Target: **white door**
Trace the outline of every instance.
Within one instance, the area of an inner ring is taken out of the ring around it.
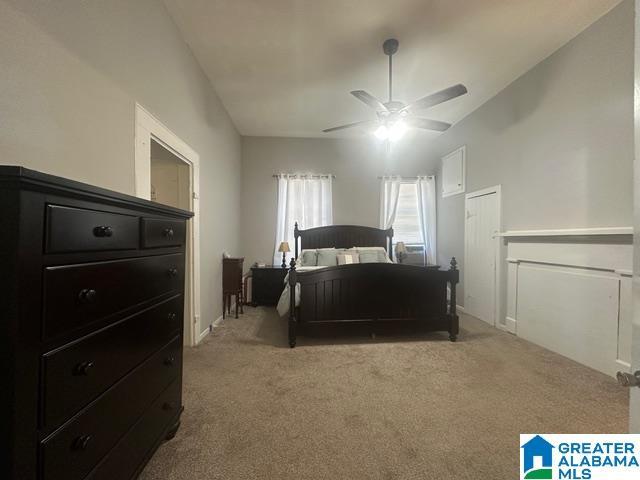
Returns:
[[[499,188],[493,188],[467,194],[465,205],[465,253],[463,269],[464,287],[464,312],[495,326],[496,310],[496,281],[497,247],[496,235],[500,229],[500,198]]]

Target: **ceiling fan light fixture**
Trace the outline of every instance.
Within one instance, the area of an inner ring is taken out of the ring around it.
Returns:
[[[393,38],[385,41],[383,45],[383,51],[389,58],[389,93],[387,102],[383,102],[364,90],[354,90],[350,92],[357,99],[376,111],[377,120],[355,122],[322,130],[327,133],[339,130],[367,125],[379,124],[373,134],[380,140],[396,141],[403,137],[409,127],[442,132],[448,129],[452,125],[444,122],[422,118],[415,116],[417,112],[451,100],[467,93],[467,88],[461,84],[457,84],[426,96],[409,104],[393,99],[393,79],[392,58],[397,52],[399,44],[398,40]],[[402,120],[406,118],[406,123]]]
[[[385,140],[390,137],[389,136],[389,130],[385,125],[381,125],[374,131],[374,135],[380,140]]]
[[[389,133],[388,136],[389,140],[394,141],[400,140],[405,134],[408,128],[405,122],[401,120],[399,120],[392,125],[389,129]]]

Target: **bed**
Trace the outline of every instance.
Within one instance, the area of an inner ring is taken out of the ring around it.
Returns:
[[[459,280],[459,274],[454,257],[448,270],[444,270],[392,263],[360,263],[333,266],[297,271],[296,261],[292,259],[287,279],[288,289],[296,293],[288,296],[289,306],[287,315],[289,344],[291,348],[295,347],[298,332],[306,326],[344,322],[412,321],[429,330],[448,332],[450,341],[455,341],[459,332],[459,323],[456,311],[456,286]],[[303,249],[370,247],[383,247],[389,256],[392,248],[393,230],[351,225],[336,225],[300,230],[296,224],[294,229],[295,241],[295,260]]]

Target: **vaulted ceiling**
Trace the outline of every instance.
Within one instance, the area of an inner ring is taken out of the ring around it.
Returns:
[[[400,40],[400,49],[394,60],[394,97],[407,102],[456,83],[468,86],[469,94],[428,110],[424,116],[453,123],[467,115],[529,69],[559,48],[616,5],[618,0],[165,0],[168,9],[212,83],[240,133],[244,135],[323,137],[322,129],[340,124],[374,118],[374,112],[350,95],[350,90],[363,89],[385,100],[387,93],[387,58],[382,52],[381,43],[391,36]],[[362,135],[361,131],[344,130],[332,136]]]

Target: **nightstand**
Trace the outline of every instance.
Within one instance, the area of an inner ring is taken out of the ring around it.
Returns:
[[[252,301],[252,306],[265,305],[272,306],[277,304],[284,288],[284,279],[289,269],[273,266],[267,266],[265,267],[251,267],[252,283],[251,293]]]
[[[244,258],[223,258],[223,318],[225,318],[225,307],[228,315],[230,314],[231,302],[231,298],[234,294],[236,298],[235,314],[235,318],[238,318],[239,310],[242,314],[242,306],[244,302],[243,297],[243,284],[242,279]]]

